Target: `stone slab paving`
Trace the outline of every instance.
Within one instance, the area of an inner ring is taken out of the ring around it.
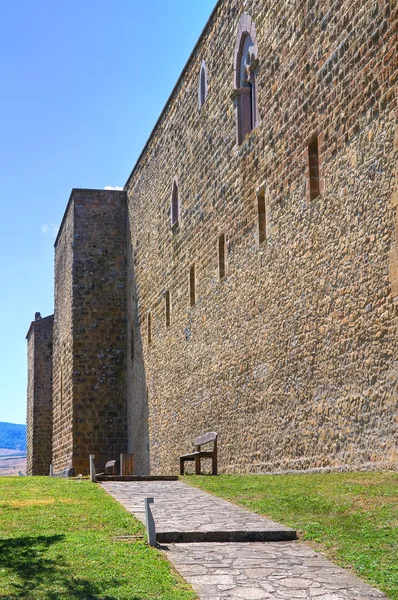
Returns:
[[[382,592],[366,584],[346,571],[334,565],[299,541],[234,541],[235,534],[246,534],[246,540],[251,540],[250,535],[267,533],[283,539],[284,535],[295,537],[295,531],[180,482],[160,481],[142,482],[102,482],[102,486],[132,514],[145,524],[144,498],[154,497],[155,504],[151,505],[156,525],[157,539],[166,556],[179,572],[193,587],[201,600],[260,600],[270,598],[276,600],[369,600],[373,598],[387,598]],[[227,543],[216,538],[225,536]]]
[[[156,526],[156,538],[159,543],[188,542],[226,542],[284,540],[296,539],[295,531],[207,493],[178,481],[141,481],[139,482],[102,482],[101,485],[130,512],[136,516],[141,522],[145,523],[144,498],[154,496],[154,503],[151,507]]]
[[[215,543],[171,544],[165,549],[165,554],[179,572],[193,587],[201,600],[260,600],[264,599],[285,600],[309,599],[314,600],[369,600],[373,598],[387,598],[382,592],[366,584],[346,571],[334,565],[302,543],[297,542],[235,543]]]

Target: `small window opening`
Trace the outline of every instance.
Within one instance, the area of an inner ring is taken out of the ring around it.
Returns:
[[[165,311],[166,327],[170,327],[170,293],[171,292],[167,291],[165,293]]]
[[[266,218],[266,213],[265,196],[264,191],[258,195],[258,234],[259,244],[265,241],[266,237],[266,225],[267,227]]]
[[[173,185],[172,196],[171,216],[171,220],[172,226],[177,225],[179,220],[179,202],[178,187],[176,182],[174,181]]]
[[[190,269],[189,280],[190,300],[190,305],[192,306],[194,305],[196,301],[195,286],[195,267],[193,264]]]
[[[201,70],[200,85],[200,105],[202,106],[204,104],[206,92],[205,69],[204,71],[203,67]]]
[[[200,70],[199,76],[198,91],[198,106],[200,111],[206,99],[207,95],[208,88],[207,79],[207,69],[206,64],[204,60],[202,60]]]
[[[318,144],[318,140],[316,136],[309,145],[308,148],[309,170],[310,199],[313,200],[320,194],[319,171],[319,161]]]
[[[225,276],[225,235],[221,234],[218,241],[218,247],[219,269],[219,275],[220,279],[224,278]]]
[[[151,344],[152,340],[152,322],[151,313],[149,310],[147,317],[147,332],[148,344]]]

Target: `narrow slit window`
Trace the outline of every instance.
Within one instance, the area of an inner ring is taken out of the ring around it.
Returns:
[[[178,187],[176,182],[174,180],[172,194],[171,216],[171,225],[174,226],[178,224],[179,218],[179,200]]]
[[[151,313],[149,310],[147,317],[147,330],[148,344],[151,344],[152,340],[152,322]]]
[[[266,237],[266,225],[267,227],[266,219],[266,215],[265,196],[264,192],[258,195],[258,236],[259,244],[265,241]]]
[[[319,161],[318,144],[318,140],[316,136],[308,146],[309,170],[309,179],[310,195],[310,199],[313,200],[320,194],[319,171]]]
[[[207,71],[206,64],[204,60],[202,60],[199,77],[198,92],[198,106],[200,111],[206,99],[207,93]]]
[[[195,267],[193,264],[190,269],[189,280],[190,301],[190,305],[192,306],[194,305],[196,301],[195,284]]]
[[[224,278],[225,276],[225,235],[221,234],[218,241],[218,247],[219,269],[219,275],[220,279]]]
[[[170,293],[171,292],[167,291],[165,293],[165,311],[166,327],[170,327]]]
[[[204,103],[205,99],[205,73],[204,69],[201,70],[200,87],[200,99],[201,107]]]

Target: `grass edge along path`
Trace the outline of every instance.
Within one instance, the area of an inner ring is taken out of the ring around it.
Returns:
[[[24,478],[0,477],[0,600],[155,600],[197,600],[196,594],[159,551],[145,544],[144,526],[116,502],[100,487],[85,480],[51,479],[47,477],[28,477]]]
[[[341,473],[319,473],[276,475],[251,475],[187,476],[183,478],[185,482],[298,530],[301,539],[335,563],[351,570],[361,578],[380,589],[392,600],[398,600],[398,472],[345,472]]]

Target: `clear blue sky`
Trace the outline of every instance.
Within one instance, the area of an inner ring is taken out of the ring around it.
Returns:
[[[215,4],[215,0],[120,0],[69,0],[62,2],[51,0],[4,0],[0,5],[0,115],[0,165],[1,187],[0,250],[0,311],[0,421],[25,423],[27,372],[25,336],[37,310],[44,316],[53,313],[53,243],[72,187],[103,188],[107,186],[123,186]]]

